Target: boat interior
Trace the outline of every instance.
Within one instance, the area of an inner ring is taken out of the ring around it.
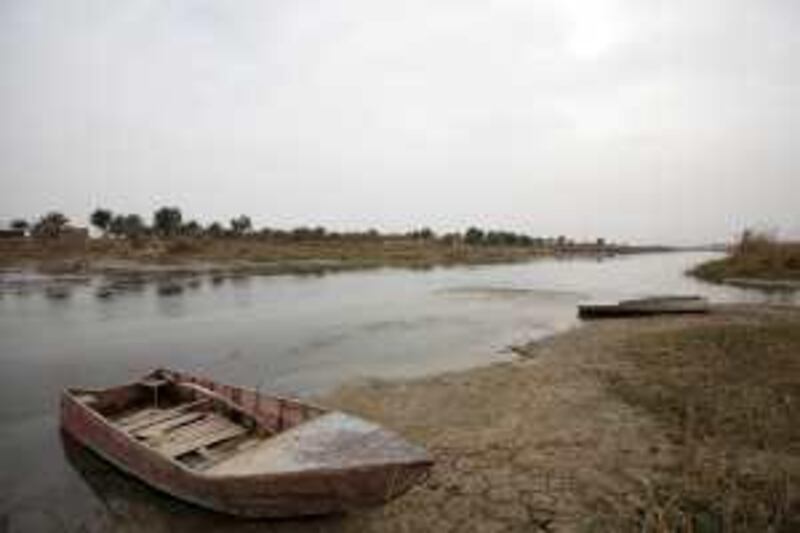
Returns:
[[[133,384],[115,388],[96,391],[70,390],[79,401],[107,419],[109,423],[128,434],[132,438],[166,457],[194,470],[205,470],[256,445],[278,431],[259,423],[248,413],[213,391],[193,383],[179,382],[152,376]]]

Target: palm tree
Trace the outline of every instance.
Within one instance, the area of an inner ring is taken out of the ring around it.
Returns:
[[[90,219],[91,224],[96,227],[103,232],[104,235],[108,233],[109,228],[113,218],[113,214],[111,210],[100,208],[98,208],[91,214]]]
[[[239,236],[249,231],[252,227],[252,223],[250,218],[246,215],[241,215],[233,219],[230,222],[231,229],[235,235]]]

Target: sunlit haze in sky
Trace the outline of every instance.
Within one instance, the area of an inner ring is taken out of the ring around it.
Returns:
[[[520,0],[516,1],[222,0],[3,0],[0,11],[0,221],[59,209],[81,224],[96,206],[149,215],[159,205],[179,205],[186,216],[208,222],[247,213],[257,226],[323,225],[330,228],[402,231],[426,225],[438,231],[462,230],[471,225],[520,231],[535,235],[688,244],[726,240],[746,226],[780,229],[782,236],[800,237],[800,146],[800,2],[793,0]]]

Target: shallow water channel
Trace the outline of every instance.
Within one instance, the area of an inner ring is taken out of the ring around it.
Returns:
[[[161,497],[111,470],[93,456],[61,440],[57,422],[58,392],[67,385],[100,386],[130,381],[154,366],[167,366],[197,372],[219,380],[294,395],[320,394],[342,382],[363,378],[397,378],[470,367],[514,357],[507,346],[562,331],[578,324],[575,305],[582,300],[606,300],[653,294],[700,293],[717,302],[794,298],[702,283],[683,275],[687,268],[716,254],[695,252],[625,256],[602,259],[544,259],[521,264],[441,268],[422,271],[385,269],[316,276],[267,276],[221,280],[201,279],[179,294],[162,295],[151,285],[110,298],[97,298],[97,279],[56,297],[35,289],[4,293],[0,299],[0,522],[0,531],[179,531],[211,525],[218,529],[250,531],[256,524],[236,522]]]

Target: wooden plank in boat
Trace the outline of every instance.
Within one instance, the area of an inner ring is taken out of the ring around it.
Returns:
[[[217,443],[222,445],[222,448],[216,448],[211,445],[202,447],[196,450],[203,456],[203,461],[194,465],[193,468],[200,470],[206,470],[240,453],[261,443],[265,439],[251,436],[237,439],[236,442],[228,440],[227,444]]]
[[[119,426],[130,426],[147,419],[157,413],[165,412],[163,410],[152,407],[136,410],[135,412],[124,415],[115,420],[115,424]]]
[[[184,413],[145,427],[141,429],[130,431],[134,435],[141,438],[156,438],[163,434],[180,427],[193,423],[206,417],[209,414],[201,412]]]
[[[131,433],[138,431],[159,423],[164,422],[182,415],[184,411],[183,409],[177,410],[170,410],[154,409],[149,411],[144,415],[119,425],[128,432]]]
[[[215,431],[202,434],[193,439],[185,440],[171,441],[158,449],[159,452],[170,457],[176,457],[202,447],[206,447],[244,434],[248,431],[243,427],[233,424],[229,426],[221,428]]]
[[[143,429],[148,426],[162,422],[181,415],[186,411],[204,404],[209,403],[209,399],[202,399],[193,402],[182,404],[176,407],[170,409],[146,408],[141,411],[116,420],[116,424],[122,427],[129,432],[133,432]]]
[[[196,440],[204,435],[216,432],[231,426],[238,426],[226,418],[209,412],[204,418],[177,428],[167,433],[163,433],[158,439],[151,439],[152,444],[160,447],[169,445],[170,443]]]

